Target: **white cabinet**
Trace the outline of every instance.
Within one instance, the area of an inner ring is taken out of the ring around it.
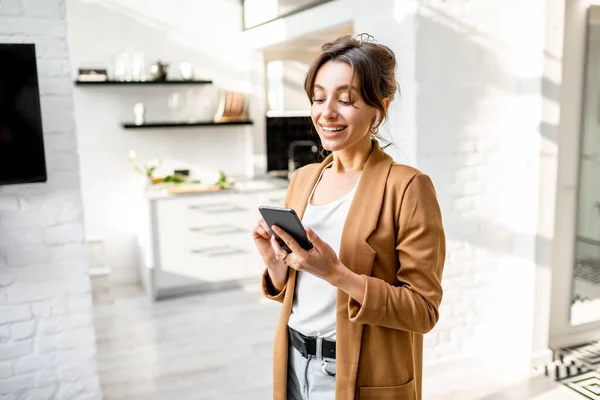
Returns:
[[[265,181],[259,186],[255,180],[252,185],[236,189],[218,192],[157,196],[148,198],[148,220],[146,245],[142,247],[141,275],[144,286],[150,297],[156,299],[189,293],[195,293],[238,285],[249,280],[258,280],[264,268],[263,264],[251,238],[251,230],[260,217],[258,205],[283,205],[287,186],[285,181]]]

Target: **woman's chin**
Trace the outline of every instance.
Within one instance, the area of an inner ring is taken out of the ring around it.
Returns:
[[[358,144],[360,140],[356,141],[348,140],[351,138],[345,137],[341,137],[333,139],[329,138],[321,137],[321,145],[325,150],[330,151],[339,151],[348,149]]]
[[[338,143],[333,143],[328,141],[326,142],[322,141],[322,146],[324,150],[332,152],[333,151],[338,151],[344,148],[343,147],[343,146]]]
[[[343,149],[346,145],[347,141],[342,138],[337,138],[333,139],[324,137],[321,137],[321,144],[324,149],[328,151],[338,151]]]

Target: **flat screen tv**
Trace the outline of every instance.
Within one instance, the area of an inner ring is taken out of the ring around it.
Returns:
[[[33,44],[0,44],[0,185],[37,182],[46,182],[47,175],[43,139],[42,122],[36,63],[35,48]]]

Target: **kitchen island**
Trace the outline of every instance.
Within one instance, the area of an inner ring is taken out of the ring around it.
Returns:
[[[231,189],[215,190],[183,190],[149,189],[142,198],[142,223],[138,232],[139,270],[144,289],[150,299],[155,300],[171,297],[237,287],[251,281],[259,281],[264,266],[251,238],[251,229],[260,217],[258,205],[283,205],[288,183],[285,179],[265,178],[236,182]]]

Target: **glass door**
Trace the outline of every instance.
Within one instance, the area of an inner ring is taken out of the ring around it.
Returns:
[[[583,88],[583,103],[577,196],[577,215],[575,235],[573,267],[573,282],[571,304],[571,325],[578,325],[600,321],[600,15],[598,7],[591,7],[588,14],[587,41],[585,68],[585,82]]]

